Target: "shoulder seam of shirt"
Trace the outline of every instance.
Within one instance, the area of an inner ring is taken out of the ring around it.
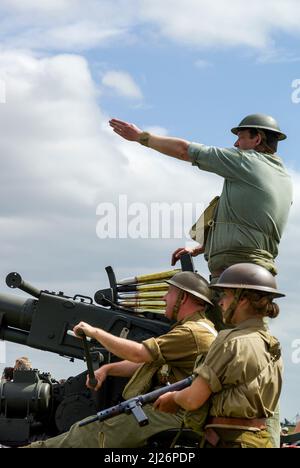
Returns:
[[[232,342],[241,340],[245,340],[245,339],[249,340],[249,334],[243,334],[238,336],[234,336],[230,338],[229,338],[227,342]],[[254,340],[258,340],[258,339],[263,341],[262,337],[258,336],[255,336],[251,337],[251,340],[256,339]]]

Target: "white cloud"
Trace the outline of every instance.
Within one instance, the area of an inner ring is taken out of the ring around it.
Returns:
[[[21,49],[48,50],[79,51],[108,45],[114,38],[125,40],[127,36],[127,28],[131,23],[133,18],[132,9],[127,5],[124,9],[124,0],[120,0],[115,3],[108,0],[97,1],[93,0],[87,0],[84,4],[79,0],[56,0],[53,4],[49,1],[37,3],[29,0],[25,2],[8,2],[0,5],[0,32],[0,44],[5,47],[16,47]]]
[[[122,71],[110,70],[103,75],[102,82],[103,85],[112,89],[119,95],[125,97],[141,100],[144,97],[140,88],[136,83],[129,73]]]
[[[121,36],[126,33],[126,30],[119,28],[109,27],[107,28],[99,26],[90,21],[80,21],[75,23],[51,29],[45,37],[41,30],[41,42],[47,47],[69,50],[79,50],[92,48],[96,46],[104,46],[110,43],[111,40]]]
[[[97,104],[97,90],[85,58],[73,55],[60,55],[49,58],[37,58],[32,55],[16,51],[0,53],[0,76],[4,76],[7,89],[7,103],[0,106],[1,147],[3,155],[0,179],[0,196],[3,201],[0,219],[0,248],[1,258],[0,279],[10,270],[21,267],[32,281],[63,282],[66,287],[80,282],[87,288],[93,290],[90,280],[85,278],[89,271],[100,271],[111,262],[123,269],[131,270],[130,249],[136,250],[138,242],[133,243],[124,251],[124,243],[111,241],[105,244],[96,238],[96,207],[101,201],[116,202],[120,194],[127,194],[130,202],[141,201],[149,204],[151,200],[170,202],[174,201],[173,181],[180,175],[177,186],[178,201],[208,201],[212,193],[212,176],[206,177],[202,184],[205,189],[205,199],[198,199],[198,173],[182,163],[155,155],[147,149],[121,141],[108,127],[108,120]],[[176,242],[166,252],[164,243],[149,241],[146,257],[151,248],[160,252],[158,256],[144,262],[141,256],[136,267],[146,269],[169,262],[170,252]],[[151,127],[158,133],[165,134],[166,129]],[[190,178],[191,184],[185,185],[186,178]],[[100,286],[97,279],[94,287]]]
[[[300,173],[290,170],[291,175],[292,175],[294,191],[294,200],[289,219],[288,225],[281,244],[279,259],[279,275],[278,277],[279,281],[282,285],[282,289],[288,291],[287,296],[290,293],[294,294],[298,290],[295,286],[295,281],[296,280],[299,268],[299,264],[298,260],[300,252],[300,248],[298,240],[300,237],[300,213],[299,209],[300,203]]]
[[[34,0],[2,0],[2,5],[12,9],[17,12],[20,11],[24,12],[25,11],[46,12],[48,13],[52,11],[60,11],[71,7],[79,1],[77,0],[44,0],[37,2]]]
[[[22,1],[5,1],[1,6],[3,12],[1,24],[1,35],[3,43],[9,38],[10,43],[20,47],[30,47],[36,49],[54,48],[67,50],[82,49],[110,44],[115,39],[128,39],[130,35],[150,39],[153,32],[160,36],[181,44],[201,48],[213,47],[224,48],[240,46],[253,48],[259,50],[274,49],[278,32],[300,36],[300,6],[298,0],[253,0],[250,8],[245,8],[245,0],[231,0],[230,5],[222,0],[187,0],[183,2],[179,0],[133,0],[129,2],[125,0],[86,0],[84,3],[78,0],[71,1],[63,0],[36,2],[32,0]]]
[[[295,0],[253,0],[250,8],[245,8],[244,0],[231,0],[230,5],[222,0],[216,0],[212,2],[208,0],[188,0],[184,2],[169,0],[165,0],[162,4],[159,0],[147,1],[141,1],[142,9],[142,15],[149,21],[158,26],[160,34],[182,43],[202,48],[210,46],[226,47],[237,46],[248,46],[260,49],[271,45],[273,40],[273,32],[280,31],[300,34],[300,28],[299,24],[300,14],[299,2]]]

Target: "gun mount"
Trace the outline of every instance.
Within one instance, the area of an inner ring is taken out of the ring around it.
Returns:
[[[114,335],[140,342],[152,337],[164,334],[169,330],[170,324],[165,318],[161,310],[151,306],[136,312],[132,309],[123,307],[119,292],[127,288],[117,283],[113,269],[107,266],[106,270],[109,278],[110,288],[96,292],[95,301],[91,298],[83,295],[67,296],[61,291],[57,293],[38,289],[25,282],[18,273],[10,273],[6,279],[7,287],[20,289],[34,297],[26,298],[12,295],[0,294],[0,339],[63,356],[72,359],[85,360],[85,352],[81,341],[70,333],[76,324],[83,321],[100,328]],[[103,409],[118,404],[121,400],[122,391],[127,379],[109,377],[99,392],[92,392],[86,388],[86,372],[78,376],[70,378],[63,384],[54,381],[46,374],[36,372],[22,372],[14,377],[13,382],[1,382],[0,387],[0,443],[8,445],[22,445],[36,439],[54,436],[67,431],[76,422],[94,414]],[[104,364],[117,361],[117,357],[112,355],[96,341],[90,341],[89,346],[95,370]],[[190,256],[182,258],[182,270],[195,270]],[[38,399],[37,395],[42,396],[39,407]]]

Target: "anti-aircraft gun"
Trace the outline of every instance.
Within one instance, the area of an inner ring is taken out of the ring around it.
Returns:
[[[82,341],[77,339],[72,332],[75,325],[83,321],[118,336],[139,342],[166,333],[171,326],[164,316],[162,297],[167,286],[164,280],[176,273],[177,270],[156,275],[149,275],[140,279],[136,278],[117,282],[113,269],[106,267],[110,288],[96,292],[94,299],[83,295],[67,296],[62,292],[57,293],[38,289],[25,282],[18,273],[10,273],[6,279],[7,287],[20,289],[34,297],[29,298],[0,294],[0,339],[56,354],[71,359],[85,360],[86,353]],[[109,377],[99,392],[92,392],[86,388],[86,372],[61,383],[54,381],[49,374],[42,374],[36,370],[15,372],[13,382],[0,382],[0,443],[7,445],[22,445],[34,440],[51,437],[67,431],[74,423],[120,402],[123,388],[127,379]],[[88,346],[94,370],[105,364],[119,360],[97,342],[91,341]],[[181,261],[182,271],[195,271],[191,256],[182,256]]]

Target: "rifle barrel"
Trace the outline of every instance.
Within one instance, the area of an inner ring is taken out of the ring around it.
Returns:
[[[79,424],[79,427],[83,427],[87,425],[97,421],[101,422],[105,420],[110,419],[120,414],[125,413],[129,414],[133,412],[133,408],[137,406],[142,406],[146,404],[154,401],[162,395],[169,392],[175,391],[179,391],[191,385],[193,380],[193,376],[189,376],[188,378],[182,380],[175,383],[155,390],[144,395],[140,395],[107,409],[102,410],[94,417],[84,421]]]

